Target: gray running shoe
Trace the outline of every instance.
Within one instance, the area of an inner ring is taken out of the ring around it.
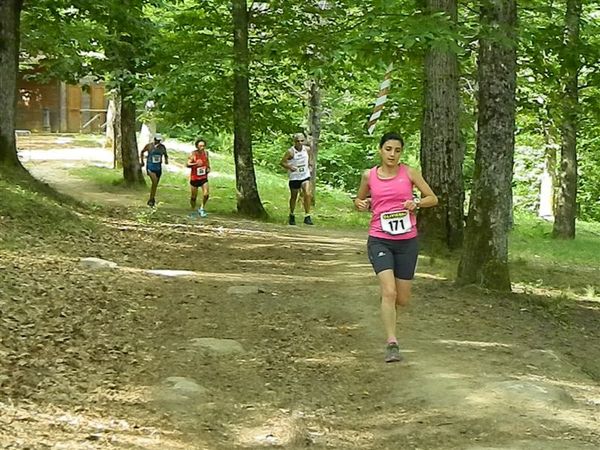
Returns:
[[[386,346],[385,361],[386,363],[393,362],[400,362],[403,358],[401,354],[400,353],[399,347],[397,343],[391,343]]]
[[[312,221],[310,216],[306,216],[304,219],[304,224],[309,225],[314,225]]]

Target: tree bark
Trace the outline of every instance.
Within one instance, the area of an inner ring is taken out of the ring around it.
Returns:
[[[311,175],[312,205],[316,205],[316,184],[318,165],[318,153],[321,129],[321,96],[320,87],[317,80],[311,80],[309,91],[309,109],[310,145],[313,156],[314,166]]]
[[[124,167],[122,163],[123,158],[122,153],[122,142],[121,119],[121,96],[117,93],[114,97],[114,114],[112,118],[113,128],[113,168],[116,169]]]
[[[26,172],[18,158],[15,135],[15,128],[17,97],[17,81],[20,38],[20,15],[22,7],[22,0],[2,0],[0,4],[0,169],[17,170],[22,173]]]
[[[554,142],[552,130],[549,125],[543,124],[545,141],[543,169],[540,181],[540,188],[538,216],[549,221],[553,221],[555,213],[555,196],[556,174],[556,157],[559,146]]]
[[[461,143],[459,116],[459,71],[457,54],[451,51],[436,49],[433,45],[428,48],[425,57],[425,86],[424,113],[421,131],[421,146],[420,153],[423,175],[438,197],[439,203],[436,208],[422,209],[419,214],[419,230],[421,238],[427,247],[456,249],[461,247],[463,242],[464,198],[464,187],[462,171],[464,156],[464,147]],[[457,20],[457,7],[456,0],[425,0],[425,8],[429,14],[444,12],[454,25]]]
[[[233,104],[234,134],[234,151],[237,197],[237,209],[239,213],[251,217],[266,217],[267,214],[261,202],[257,188],[255,172],[253,162],[249,84],[248,76],[249,66],[248,32],[249,18],[246,0],[233,0],[232,10],[234,33],[234,95]]]
[[[562,112],[560,129],[561,133],[561,153],[560,170],[558,176],[558,183],[559,191],[557,197],[556,214],[553,229],[553,237],[563,239],[574,239],[576,232],[578,166],[577,157],[578,84],[578,74],[580,69],[579,50],[579,37],[582,5],[580,0],[567,0],[567,5],[565,17],[564,42],[561,70],[564,95],[561,99]]]
[[[115,95],[110,95],[107,108],[106,121],[105,137],[104,146],[110,148],[114,150],[115,134],[115,126],[116,104]]]
[[[457,280],[458,285],[473,284],[496,290],[507,291],[511,290],[508,262],[508,234],[511,204],[514,149],[516,69],[516,0],[491,0],[485,2],[481,8],[482,34],[479,41],[478,70],[478,128],[473,185],[465,235],[464,250],[459,264]]]
[[[127,185],[142,184],[146,184],[142,173],[137,145],[136,134],[136,106],[132,99],[128,96],[126,92],[121,91],[120,125],[121,149],[122,154],[123,174],[124,180]]]

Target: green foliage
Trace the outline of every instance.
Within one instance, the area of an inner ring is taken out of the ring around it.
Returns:
[[[418,152],[423,93],[422,54],[427,45],[456,52],[460,57],[462,97],[461,130],[465,145],[464,177],[468,188],[472,177],[476,132],[476,65],[477,37],[489,31],[479,23],[478,2],[459,3],[457,27],[443,14],[424,14],[421,2],[392,2],[380,0],[294,1],[252,2],[250,20],[250,80],[254,147],[257,164],[275,170],[293,132],[308,131],[308,85],[317,80],[322,94],[322,129],[320,147],[319,175],[320,181],[352,192],[362,170],[375,162],[377,136],[388,130],[400,130],[411,143],[408,150],[414,157]],[[229,3],[215,0],[113,0],[102,2],[89,0],[42,0],[27,3],[22,16],[22,49],[30,68],[39,63],[45,70],[34,73],[38,77],[56,77],[73,82],[88,74],[115,84],[126,84],[141,106],[145,100],[154,99],[160,128],[181,139],[189,141],[202,134],[221,151],[231,150],[232,110],[232,23]],[[517,139],[514,186],[516,206],[532,211],[537,207],[538,181],[545,146],[559,143],[561,92],[559,83],[564,56],[562,34],[566,1],[529,0],[519,4],[519,59]],[[595,2],[584,2],[581,31],[580,113],[579,130],[579,209],[581,219],[600,220],[599,135],[600,87],[600,23]],[[365,127],[387,64],[394,62],[391,93],[373,137],[365,135]]]

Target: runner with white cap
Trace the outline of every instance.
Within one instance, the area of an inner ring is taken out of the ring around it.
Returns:
[[[152,183],[150,192],[150,196],[147,205],[151,207],[155,206],[156,202],[155,198],[157,189],[162,173],[162,169],[163,157],[165,164],[168,164],[168,156],[166,148],[162,142],[164,138],[159,134],[155,134],[153,142],[147,144],[142,150],[140,156],[141,165],[144,166],[144,154],[147,153],[146,166],[147,175],[150,177]]]

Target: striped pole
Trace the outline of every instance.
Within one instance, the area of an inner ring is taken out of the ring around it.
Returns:
[[[367,124],[367,128],[369,135],[372,135],[376,125],[377,121],[380,117],[382,113],[388,94],[390,90],[391,82],[391,73],[393,69],[393,65],[394,64],[390,63],[386,70],[385,74],[384,79],[380,85],[377,99],[372,113]]]

